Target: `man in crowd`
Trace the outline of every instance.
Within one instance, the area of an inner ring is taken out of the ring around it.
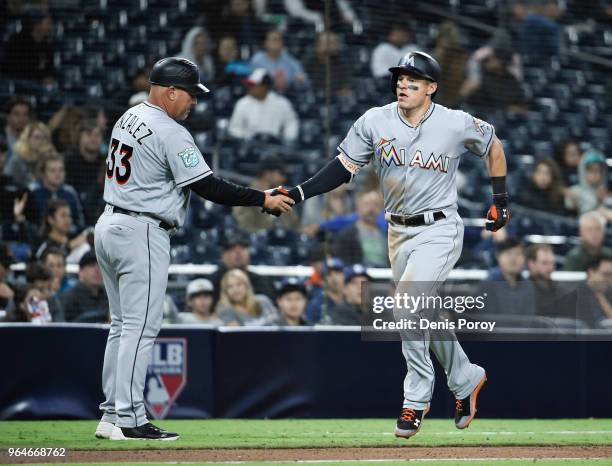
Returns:
[[[74,187],[79,193],[83,193],[89,189],[92,182],[95,182],[100,171],[104,158],[100,153],[100,147],[103,135],[100,127],[95,120],[90,119],[82,122],[79,127],[77,141],[78,145],[74,150],[66,154],[66,164],[68,169],[66,176],[67,183]]]
[[[5,136],[9,151],[8,154],[9,158],[14,155],[14,147],[22,131],[30,122],[32,118],[32,106],[29,100],[21,96],[12,96],[6,103],[4,107],[4,112],[6,116],[5,132]]]
[[[357,209],[358,219],[354,224],[344,228],[335,236],[332,247],[333,253],[346,263],[362,263],[370,266],[387,267],[389,263],[387,248],[387,232],[382,230],[377,220],[383,209],[383,199],[381,193],[377,190],[369,190],[357,194]]]
[[[276,299],[276,303],[280,314],[278,318],[272,322],[273,325],[290,326],[301,326],[308,325],[304,315],[308,301],[306,288],[302,282],[295,278],[288,278],[283,281]]]
[[[546,315],[551,316],[556,315],[555,303],[558,291],[556,286],[551,277],[552,273],[555,269],[555,260],[552,247],[547,244],[531,244],[526,249],[527,267],[529,271],[529,279],[534,283],[536,298],[536,310],[539,315]]]
[[[216,272],[210,276],[210,281],[213,282],[215,302],[218,300],[221,280],[225,273],[231,269],[238,268],[247,273],[255,293],[259,294],[263,294],[269,297],[274,297],[276,292],[273,283],[269,277],[256,274],[248,270],[250,263],[250,240],[249,235],[241,231],[239,231],[226,237],[222,245],[223,249],[221,260],[223,260]]]
[[[264,191],[275,188],[286,183],[287,179],[286,171],[282,159],[275,157],[265,157],[259,161],[257,175],[251,187]],[[261,214],[261,209],[256,207],[235,206],[232,212],[237,222],[239,228],[245,231],[251,232],[270,229],[275,223],[275,217]],[[300,227],[300,220],[295,210],[281,216],[276,222],[280,224],[287,229],[297,231]]]
[[[229,124],[228,131],[232,137],[248,140],[258,135],[264,135],[271,136],[285,143],[292,143],[298,138],[299,121],[291,103],[288,99],[271,90],[272,80],[264,68],[257,68],[244,80],[248,93],[236,102]]]
[[[603,256],[599,256],[590,260],[586,267],[587,277],[585,284],[578,290],[578,300],[576,308],[576,317],[591,326],[596,327],[605,319],[612,319],[612,259]]]
[[[535,300],[536,296],[534,285],[529,281],[523,280],[522,271],[525,265],[525,254],[523,246],[518,238],[510,237],[497,245],[497,260],[499,267],[490,270],[485,288],[487,293],[485,312],[492,314],[499,314],[529,316],[535,315]]]
[[[213,314],[214,292],[214,287],[210,280],[202,278],[191,280],[186,289],[186,311],[178,313],[176,323],[189,324],[203,324],[220,325],[221,321]]]
[[[343,293],[344,283],[344,264],[342,260],[338,258],[333,257],[326,260],[321,271],[323,279],[323,288],[317,287],[313,287],[308,305],[305,312],[306,319],[311,324],[315,324],[319,322],[324,312],[328,309],[342,303],[344,299]]]
[[[415,44],[411,43],[411,34],[406,22],[397,22],[390,25],[388,29],[387,41],[378,44],[373,51],[370,65],[372,74],[376,78],[388,77],[389,67],[395,66],[399,62],[402,57],[411,52],[415,51],[420,48]]]
[[[593,259],[600,256],[612,259],[612,249],[608,247],[604,246],[606,220],[598,211],[591,211],[581,215],[579,221],[580,239],[581,243],[568,252],[565,263],[564,270],[569,271],[586,271],[587,264]]]
[[[77,192],[71,185],[65,184],[66,177],[64,160],[61,156],[55,155],[44,160],[41,165],[42,178],[40,182],[35,182],[32,188],[31,199],[35,213],[34,222],[38,224],[42,223],[42,217],[47,210],[48,203],[52,199],[63,199],[69,204],[72,216],[74,227],[79,230],[83,228],[85,223],[83,209]]]
[[[343,290],[344,302],[325,310],[321,319],[320,323],[330,325],[351,325],[356,326],[362,324],[362,289],[371,279],[365,267],[361,264],[356,264],[346,268],[344,272],[344,286]]]
[[[106,293],[103,286],[102,276],[95,253],[92,251],[85,254],[79,262],[79,281],[75,286],[61,297],[61,298],[67,322],[97,322],[104,323],[108,321],[108,301]]]

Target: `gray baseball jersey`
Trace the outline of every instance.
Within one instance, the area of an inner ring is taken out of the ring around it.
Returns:
[[[107,163],[106,180],[103,199],[109,204],[132,211],[149,214],[179,228],[183,224],[189,202],[190,189],[186,186],[212,173],[188,131],[168,116],[164,110],[148,102],[144,102],[131,108],[122,115],[113,128]]]
[[[433,102],[418,126],[413,127],[400,116],[397,101],[384,106],[370,109],[356,121],[337,149],[357,167],[362,167],[372,161],[380,179],[385,201],[385,210],[393,214],[408,215],[457,206],[456,173],[461,155],[469,151],[482,157],[487,155],[495,135],[493,126],[462,111],[452,110]]]

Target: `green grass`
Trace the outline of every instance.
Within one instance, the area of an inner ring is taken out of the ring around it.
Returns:
[[[445,460],[441,461],[421,460],[412,460],[408,463],[400,460],[396,461],[360,461],[325,462],[324,466],[366,466],[370,465],[375,466],[402,466],[415,464],[419,465],[440,466],[518,466],[526,462],[518,460],[465,460],[461,461]],[[575,466],[573,465],[587,466],[591,465],[598,466],[610,465],[610,460],[604,459],[571,459],[549,460],[536,460],[538,459],[527,462],[537,466]],[[87,463],[87,466],[168,466],[168,463],[125,463]],[[297,462],[237,462],[233,464],[246,464],[248,466],[296,466]],[[184,464],[195,465],[215,465],[220,463],[208,462],[201,462],[195,463],[191,462]],[[50,463],[37,463],[36,466],[53,465]],[[323,464],[319,462],[313,464],[318,465]],[[173,464],[182,464],[181,462]]]
[[[469,429],[462,431],[455,429],[452,420],[432,419],[425,420],[421,432],[410,440],[396,439],[392,434],[394,419],[341,420],[184,420],[159,422],[159,426],[180,432],[182,438],[176,442],[114,442],[95,439],[94,434],[97,421],[0,421],[0,449],[29,446],[62,447],[70,449],[126,449],[159,448],[163,449],[214,448],[273,448],[439,446],[544,445],[612,445],[612,419],[532,420],[506,420],[476,419]]]

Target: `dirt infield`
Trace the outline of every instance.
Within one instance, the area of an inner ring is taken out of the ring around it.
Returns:
[[[180,450],[80,451],[71,451],[66,458],[9,458],[4,450],[0,455],[0,463],[13,464],[42,462],[75,463],[114,462],[189,462],[206,461],[211,462],[234,461],[279,461],[316,460],[320,461],[349,460],[390,460],[413,459],[474,459],[501,458],[612,458],[612,446],[567,446],[545,447],[531,446],[529,447],[435,447],[369,448],[268,449],[216,449]]]

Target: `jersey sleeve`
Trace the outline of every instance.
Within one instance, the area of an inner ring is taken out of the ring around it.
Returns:
[[[463,143],[464,147],[480,157],[484,157],[487,156],[495,136],[495,130],[492,125],[467,113],[462,112],[464,126],[463,131]]]
[[[338,145],[338,150],[351,162],[360,167],[367,165],[370,161],[374,152],[371,135],[371,130],[368,123],[367,112],[353,124],[344,140]]]
[[[181,126],[179,130],[167,135],[165,139],[166,153],[167,160],[177,187],[181,188],[211,174],[212,171],[207,164],[189,132]]]

